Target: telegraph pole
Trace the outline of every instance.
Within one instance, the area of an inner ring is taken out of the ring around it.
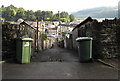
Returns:
[[[59,27],[60,25],[60,12],[58,10],[58,17]],[[58,31],[57,33],[58,26],[56,29],[56,37],[57,35]]]
[[[36,38],[37,42],[36,40],[37,48],[36,52],[37,51],[38,54],[38,39],[39,41],[38,36],[38,26],[39,22],[38,21],[38,16],[37,19],[37,29]]]
[[[60,11],[58,11],[58,15],[59,25],[60,23]]]
[[[59,25],[58,26],[60,26],[60,16],[60,11],[58,11],[58,19]],[[58,27],[56,29],[56,31],[57,41],[59,36],[59,31],[57,31]],[[60,27],[60,31],[61,31],[61,27]]]
[[[58,17],[60,29],[60,33],[61,31],[61,27],[60,24],[61,26],[60,19],[60,11],[58,11]]]

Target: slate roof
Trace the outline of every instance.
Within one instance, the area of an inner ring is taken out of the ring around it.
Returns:
[[[82,25],[88,22],[92,22],[94,20],[90,17],[87,18],[75,27],[72,31],[73,31],[77,28],[78,28]]]

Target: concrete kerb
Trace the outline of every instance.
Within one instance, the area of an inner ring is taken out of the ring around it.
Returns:
[[[5,61],[0,61],[0,64],[7,62]]]
[[[117,70],[120,70],[120,69],[113,65],[106,62],[101,59],[96,59],[96,61],[108,66],[113,68]]]

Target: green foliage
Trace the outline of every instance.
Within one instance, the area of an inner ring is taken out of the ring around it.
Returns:
[[[54,15],[52,11],[44,11],[38,10],[34,12],[35,11],[29,10],[24,10],[24,8],[19,8],[15,7],[12,5],[6,7],[5,8],[3,4],[0,9],[2,12],[2,18],[3,18],[7,21],[15,21],[21,18],[22,19],[28,21],[36,21],[36,19],[37,17],[39,21],[43,20],[44,21],[59,21],[59,20],[63,22],[69,22],[74,20],[74,19],[73,15],[69,15],[67,12],[55,13]]]
[[[0,16],[0,21],[2,21],[6,20]],[[2,22],[2,23],[3,23],[4,22]]]
[[[70,22],[69,15],[67,12],[61,12],[60,15],[60,21],[65,22]],[[59,15],[58,16],[59,18]]]
[[[47,41],[48,37],[47,34],[41,34],[41,35],[45,41],[46,39]]]
[[[36,11],[35,11],[34,15],[36,16],[34,17],[38,17],[38,20],[41,21],[42,19],[42,11],[40,10]]]
[[[34,15],[34,11],[30,10],[26,10],[28,11],[25,11],[25,20],[31,21],[35,21],[36,20],[36,16]]]
[[[17,20],[21,18],[24,19],[25,17],[25,12],[23,11],[26,11],[22,8],[19,8],[18,7],[17,12],[15,16],[16,19],[14,20]]]
[[[54,21],[58,21],[59,20],[59,16],[57,12],[55,15],[54,13],[52,20]]]
[[[53,12],[51,11],[43,11],[42,10],[41,15],[40,19],[41,17],[43,21],[50,21],[51,20],[53,16]]]
[[[66,12],[61,12],[60,14],[60,18],[69,18],[69,14]]]
[[[60,18],[60,21],[65,22],[70,22],[70,19],[66,18]]]
[[[67,33],[68,32],[62,32],[62,37],[64,37]]]
[[[16,13],[16,7],[15,7],[12,5],[11,5],[7,7],[2,6],[2,17],[9,21],[10,21],[14,20]]]
[[[0,17],[0,20],[6,20],[4,18]]]
[[[70,21],[71,22],[75,20],[75,18],[73,14],[72,14],[69,15]]]

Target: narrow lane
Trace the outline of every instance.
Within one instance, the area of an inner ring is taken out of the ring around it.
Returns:
[[[73,51],[58,47],[56,43],[55,43],[53,48],[45,50],[44,51],[37,54],[33,57],[32,62],[78,62],[79,60],[78,55],[77,57],[77,52],[73,52]]]
[[[26,64],[8,63],[3,63],[2,66],[2,78],[5,79],[118,79],[118,72],[117,70],[110,67],[109,67],[97,62],[89,63],[79,63],[78,58],[75,52],[69,51],[65,49],[60,48],[55,45],[53,48],[43,51],[38,54],[32,59],[30,64]]]

